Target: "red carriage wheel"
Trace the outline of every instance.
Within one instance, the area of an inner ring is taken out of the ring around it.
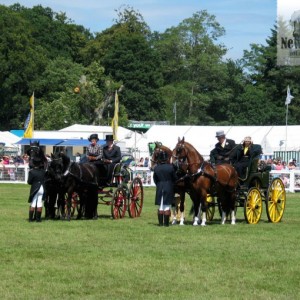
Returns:
[[[111,204],[111,212],[113,219],[117,219],[122,218],[124,217],[127,209],[127,193],[125,189],[121,187],[120,187],[115,190]]]
[[[144,195],[143,192],[143,187],[142,182],[140,178],[136,177],[136,179],[135,177],[130,185],[129,191],[128,208],[128,212],[130,217],[132,218],[139,217],[141,214],[143,206]]]

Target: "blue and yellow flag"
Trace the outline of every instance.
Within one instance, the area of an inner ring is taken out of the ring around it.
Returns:
[[[30,98],[30,111],[24,125],[24,138],[33,138],[34,124],[34,92]]]
[[[115,95],[115,101],[114,116],[112,120],[111,127],[112,125],[113,135],[114,140],[117,140],[118,123],[119,106],[119,103],[118,94],[116,90]]]

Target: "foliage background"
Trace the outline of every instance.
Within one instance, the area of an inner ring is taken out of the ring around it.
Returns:
[[[21,129],[29,111],[29,98],[34,91],[36,101],[35,130],[51,130],[60,129],[67,124],[110,124],[114,109],[113,101],[115,90],[119,90],[120,108],[120,125],[127,126],[128,120],[147,121],[168,121],[174,125],[174,103],[177,108],[176,121],[178,125],[192,124],[197,125],[284,125],[286,88],[290,86],[294,98],[289,108],[289,124],[299,124],[300,118],[299,101],[299,67],[276,67],[276,41],[277,26],[274,19],[274,28],[270,28],[270,35],[266,37],[266,45],[252,44],[249,51],[245,51],[242,59],[234,61],[224,59],[227,49],[219,40],[227,33],[215,17],[205,10],[196,12],[189,18],[183,20],[176,26],[167,29],[162,33],[152,32],[141,14],[132,7],[124,6],[116,10],[116,18],[112,26],[100,32],[92,33],[82,26],[77,25],[63,13],[56,13],[50,8],[39,5],[32,8],[27,8],[18,4],[8,6],[0,5],[0,95],[1,102],[0,119],[0,130]],[[79,92],[73,91],[78,86]]]

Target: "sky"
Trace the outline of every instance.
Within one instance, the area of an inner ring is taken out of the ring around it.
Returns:
[[[179,25],[184,19],[192,17],[194,13],[203,10],[207,10],[209,14],[214,15],[221,26],[225,28],[226,34],[220,41],[229,49],[226,58],[237,59],[242,58],[243,54],[243,50],[249,50],[252,43],[261,44],[266,45],[266,40],[271,34],[271,29],[273,29],[277,18],[277,0],[43,0],[0,0],[0,4],[8,6],[18,2],[23,6],[30,8],[40,4],[44,7],[49,7],[55,12],[65,12],[67,17],[72,20],[78,25],[82,25],[93,33],[101,31],[112,26],[117,16],[116,10],[123,5],[127,5],[131,7],[136,11],[140,12],[146,22],[152,31],[164,32],[168,28]],[[285,0],[285,3],[293,2],[298,4],[300,0]]]

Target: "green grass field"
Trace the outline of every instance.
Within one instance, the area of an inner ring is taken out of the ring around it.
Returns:
[[[242,207],[237,212],[237,224],[233,226],[228,224],[221,226],[219,215],[204,228],[191,226],[192,216],[187,215],[187,225],[183,226],[158,227],[156,211],[154,204],[155,188],[145,188],[144,207],[140,218],[130,219],[127,214],[123,220],[111,220],[109,206],[99,205],[100,218],[96,220],[46,221],[35,223],[27,222],[29,185],[0,184],[0,202],[1,206],[0,231],[0,294],[2,299],[187,299],[300,299],[300,253],[299,249],[300,231],[300,194],[288,194],[286,209],[281,223],[273,224],[268,222],[264,206],[261,222],[256,225],[248,225],[244,220]],[[187,210],[192,202],[187,199]]]

